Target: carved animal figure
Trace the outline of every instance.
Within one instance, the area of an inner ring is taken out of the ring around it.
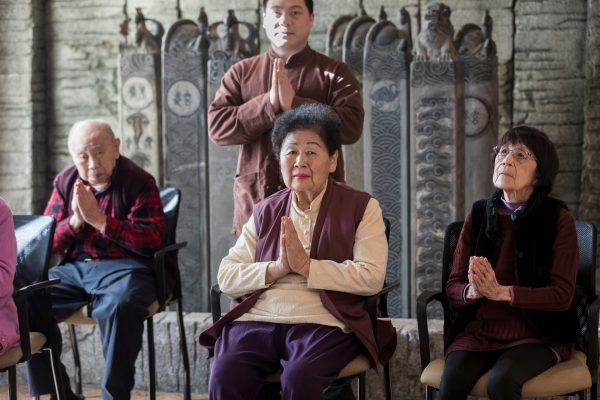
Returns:
[[[142,13],[140,8],[136,8],[137,13],[135,19],[136,28],[135,41],[137,46],[144,49],[150,54],[155,54],[160,53],[161,47],[161,42],[164,30],[161,24],[154,20],[150,19],[146,19]],[[156,23],[156,34],[152,34],[146,25],[146,21],[150,21]]]
[[[482,60],[484,60],[491,55],[495,55],[496,51],[496,47],[494,42],[491,37],[492,27],[492,20],[488,13],[486,13],[483,24],[480,26],[470,23],[463,26],[456,36],[455,47],[461,57],[470,56],[474,56]]]
[[[457,59],[456,52],[453,43],[454,29],[450,21],[451,9],[443,3],[433,2],[428,5],[425,17],[426,23],[426,28],[417,37],[415,45],[415,61],[422,61],[434,60],[442,62],[449,62]]]

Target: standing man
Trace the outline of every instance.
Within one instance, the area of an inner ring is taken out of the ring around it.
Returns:
[[[271,146],[270,131],[278,114],[305,103],[324,103],[332,107],[341,119],[342,144],[352,144],[358,140],[362,132],[364,114],[358,81],[346,64],[314,51],[308,45],[309,33],[314,24],[313,0],[263,0],[263,26],[270,43],[269,49],[260,55],[240,61],[231,67],[225,75],[208,112],[209,137],[216,145],[241,145],[234,185],[234,211],[233,232],[238,236],[251,214],[253,205],[284,187],[277,162]],[[343,161],[340,156],[334,179],[344,181],[344,170]]]
[[[54,252],[62,257],[62,262],[49,270],[49,278],[60,278],[61,282],[51,290],[52,314],[57,321],[63,321],[83,307],[87,306],[87,315],[96,320],[100,329],[105,365],[102,382],[102,399],[128,400],[134,384],[135,362],[142,345],[143,323],[148,314],[148,307],[156,298],[155,281],[152,269],[154,252],[162,246],[165,221],[159,194],[154,178],[130,160],[119,154],[119,141],[108,124],[99,120],[84,120],[73,125],[68,138],[68,146],[74,165],[60,172],[54,180],[52,194],[44,214],[56,217],[57,225],[52,247]],[[53,388],[49,365],[38,355],[29,362],[30,394],[36,396],[51,392]],[[54,323],[41,329],[49,332],[50,343],[60,348],[60,333]],[[69,389],[67,398],[76,398]]]

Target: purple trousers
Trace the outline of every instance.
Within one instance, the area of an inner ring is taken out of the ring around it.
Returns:
[[[316,324],[280,324],[257,322],[234,322],[225,326],[215,345],[215,352],[209,382],[210,400],[257,399],[265,377],[276,371],[281,370],[282,399],[289,400],[312,399],[322,399],[324,389],[335,381],[340,370],[349,362],[364,351],[362,345],[354,334],[344,333],[338,328]]]

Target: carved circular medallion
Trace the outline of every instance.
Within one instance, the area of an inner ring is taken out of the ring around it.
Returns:
[[[142,77],[130,77],[123,84],[122,92],[123,100],[127,106],[137,110],[142,109],[150,105],[155,98],[153,88],[150,82],[146,79]]]
[[[374,108],[384,112],[393,112],[400,109],[400,98],[397,83],[391,80],[380,80],[374,84],[371,90],[370,97]]]
[[[483,133],[489,124],[490,116],[487,105],[481,100],[475,97],[465,97],[465,129],[467,137],[475,137]]]
[[[189,116],[195,113],[198,109],[200,105],[200,93],[197,87],[192,82],[185,80],[180,80],[172,84],[167,91],[167,105],[172,112],[179,116]]]

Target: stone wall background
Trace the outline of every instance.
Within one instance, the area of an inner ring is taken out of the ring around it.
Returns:
[[[68,0],[0,0],[0,165],[0,195],[6,199],[16,213],[41,212],[50,190],[52,176],[70,163],[65,138],[72,123],[82,118],[101,117],[118,128],[117,71],[119,43],[122,39],[118,28],[123,20],[124,0],[81,0],[75,3]],[[513,124],[533,124],[547,131],[558,145],[561,165],[554,193],[565,200],[578,217],[592,220],[600,227],[600,188],[598,174],[600,162],[600,4],[595,0],[446,0],[453,11],[451,18],[456,32],[466,22],[481,23],[487,9],[494,20],[493,37],[498,47],[499,71],[500,132]],[[225,17],[227,9],[235,9],[239,19],[258,24],[257,9],[261,0],[180,0],[183,18],[196,19],[200,6],[205,6],[210,24]],[[327,29],[339,14],[358,12],[359,0],[315,0],[316,22],[310,41],[312,47],[324,52]],[[377,18],[379,6],[385,5],[389,20],[397,21],[400,6],[405,6],[411,15],[413,36],[419,31],[428,0],[364,0],[367,14]],[[127,0],[129,18],[134,18],[136,7],[142,7],[145,17],[158,19],[167,28],[177,19],[176,0]],[[208,301],[189,306],[190,310],[205,311]]]

